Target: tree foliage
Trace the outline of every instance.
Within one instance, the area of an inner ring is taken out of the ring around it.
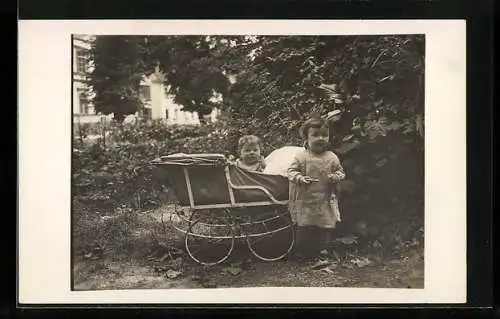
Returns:
[[[261,128],[276,130],[282,134],[290,134],[304,117],[313,112],[325,114],[335,109],[341,110],[342,114],[336,126],[339,138],[361,131],[382,119],[387,125],[395,121],[417,126],[415,119],[423,119],[424,37],[419,35],[392,35],[388,36],[210,36],[114,36],[98,37],[94,47],[95,70],[92,75],[92,83],[96,92],[96,107],[106,114],[113,109],[119,113],[128,114],[135,112],[138,107],[138,84],[142,75],[151,71],[158,65],[166,75],[167,89],[187,111],[196,111],[201,115],[208,114],[214,106],[224,106],[234,114],[234,118],[249,123],[256,120]],[[213,101],[214,93],[222,94],[224,98],[223,104]],[[229,80],[229,75],[237,75],[237,84],[232,84]],[[336,98],[327,92],[335,90]]]
[[[213,100],[214,93],[225,94],[229,83],[227,78],[224,74],[221,67],[220,61],[217,57],[217,51],[212,49],[210,44],[204,36],[193,36],[181,37],[171,36],[167,37],[161,36],[148,36],[146,39],[146,49],[148,53],[147,57],[149,65],[157,64],[165,74],[168,93],[175,95],[174,102],[184,106],[185,111],[196,111],[201,115],[209,114],[214,106],[218,106],[216,101]]]
[[[115,119],[121,121],[126,115],[135,113],[143,105],[140,99],[139,88],[140,84],[145,68],[143,58],[143,48],[141,44],[142,37],[136,36],[98,36],[92,46],[91,51],[91,59],[94,65],[93,70],[90,74],[90,83],[95,94],[94,101],[96,111],[105,114],[109,114],[114,113]]]
[[[424,39],[419,35],[406,36],[287,37],[263,37],[258,40],[260,45],[255,58],[238,77],[238,82],[231,89],[231,107],[235,116],[241,119],[255,119],[266,132],[278,131],[282,134],[295,134],[297,126],[305,116],[313,112],[324,114],[338,109],[341,113],[335,126],[336,143],[351,135],[365,135],[381,126],[405,127],[409,133],[414,122],[423,117]]]
[[[140,79],[145,75],[150,75],[158,66],[165,76],[166,93],[173,95],[175,102],[183,106],[185,111],[196,111],[201,116],[209,114],[214,107],[222,107],[223,102],[217,96],[223,97],[227,96],[230,85],[229,75],[241,72],[246,66],[245,62],[248,51],[257,45],[249,37],[237,36],[218,37],[196,36],[97,36],[97,40],[93,46],[91,59],[95,62],[95,69],[91,75],[91,83],[96,94],[95,102],[98,111],[108,114],[114,112],[118,114],[131,114],[138,110],[141,105],[138,92]]]

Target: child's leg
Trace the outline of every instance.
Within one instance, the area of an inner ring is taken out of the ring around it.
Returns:
[[[308,258],[313,258],[317,257],[325,245],[325,234],[324,229],[316,226],[306,226],[304,227],[299,227],[296,238],[297,242],[297,252],[301,257]]]
[[[315,233],[313,227],[309,226],[296,226],[296,239],[295,252],[297,256],[304,257],[311,257],[312,253],[311,249],[315,243],[314,237]]]
[[[328,249],[330,238],[331,228],[314,227],[313,232],[312,230],[310,240],[311,245],[307,248],[314,257],[319,257],[320,254],[322,250]]]
[[[316,232],[316,240],[317,254],[319,255],[322,250],[328,249],[328,244],[330,240],[330,234],[331,230],[330,228],[326,228],[318,227],[315,232]]]
[[[323,248],[321,249],[328,249],[331,238],[331,236],[333,229],[329,228],[323,228],[322,231],[322,244]]]
[[[300,254],[304,249],[304,239],[306,230],[304,226],[299,226],[295,225],[295,245],[294,249],[295,253]]]

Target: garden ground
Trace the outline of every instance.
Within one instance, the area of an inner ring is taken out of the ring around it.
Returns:
[[[181,251],[171,246],[174,240],[179,248],[179,236],[164,238],[163,245],[152,239],[152,229],[158,226],[150,224],[152,220],[159,221],[158,210],[144,214],[135,214],[141,219],[130,232],[134,238],[126,255],[113,253],[113,244],[108,244],[102,253],[75,254],[73,262],[73,290],[151,289],[180,288],[277,287],[356,287],[379,288],[424,288],[424,259],[422,247],[413,247],[403,253],[387,256],[360,253],[353,250],[344,252],[340,258],[329,257],[329,263],[315,269],[311,263],[287,260],[276,262],[265,262],[249,259],[250,255],[244,247],[237,246],[234,256],[224,264],[211,267],[203,267],[194,263]],[[105,220],[113,220],[109,215]],[[173,235],[171,228],[168,235]]]
[[[186,288],[281,287],[349,287],[384,288],[423,288],[424,263],[421,251],[416,250],[408,252],[403,256],[360,268],[355,266],[350,267],[338,266],[328,271],[322,269],[314,270],[310,268],[309,264],[287,261],[277,262],[255,262],[242,268],[237,267],[217,266],[205,271],[205,276],[201,276],[196,272],[200,269],[194,265],[176,279],[168,279],[168,272],[162,273],[158,271],[159,262],[151,262],[134,260],[124,261],[99,260],[95,261],[80,261],[75,264],[75,275],[74,290],[147,289]],[[232,275],[233,269],[242,269],[238,274]]]

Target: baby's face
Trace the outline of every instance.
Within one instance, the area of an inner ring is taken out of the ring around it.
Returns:
[[[250,144],[246,144],[241,148],[240,155],[241,159],[245,164],[250,165],[257,163],[260,158],[260,148],[258,144],[252,143]]]
[[[311,150],[316,153],[321,153],[327,149],[329,138],[329,133],[328,128],[324,127],[321,128],[310,128],[308,132],[308,140],[307,138],[308,145]]]

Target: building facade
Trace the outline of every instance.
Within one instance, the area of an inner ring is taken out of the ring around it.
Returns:
[[[157,67],[153,73],[148,76],[144,76],[141,85],[141,96],[146,114],[146,118],[153,120],[162,120],[171,125],[177,124],[178,125],[198,125],[200,122],[197,112],[188,112],[183,110],[183,106],[175,103],[174,101],[174,97],[166,93],[165,80],[164,75]],[[211,114],[206,119],[211,122],[215,122],[219,114],[219,110],[215,107]]]
[[[95,41],[95,36],[81,35],[73,35],[73,50],[73,115],[75,123],[95,123],[104,119],[102,118],[111,119],[113,115],[104,116],[100,114],[96,114],[95,109],[91,101],[92,92],[91,87],[87,78],[92,69],[91,61],[89,59],[89,53],[93,41]],[[183,106],[175,103],[173,97],[166,93],[164,74],[157,67],[152,74],[144,76],[141,84],[140,91],[141,99],[144,105],[144,114],[142,115],[151,120],[163,120],[166,124],[189,125],[195,125],[200,124],[199,118],[197,112],[187,112],[182,110]],[[216,121],[220,110],[214,109],[207,119],[212,122]],[[138,118],[139,114],[137,113],[127,118]]]
[[[101,116],[97,115],[89,97],[91,91],[87,77],[90,71],[89,58],[89,53],[94,37],[86,35],[74,35],[73,38],[72,48],[73,52],[72,80],[73,86],[73,115],[76,122],[83,123],[96,122],[100,120]]]

